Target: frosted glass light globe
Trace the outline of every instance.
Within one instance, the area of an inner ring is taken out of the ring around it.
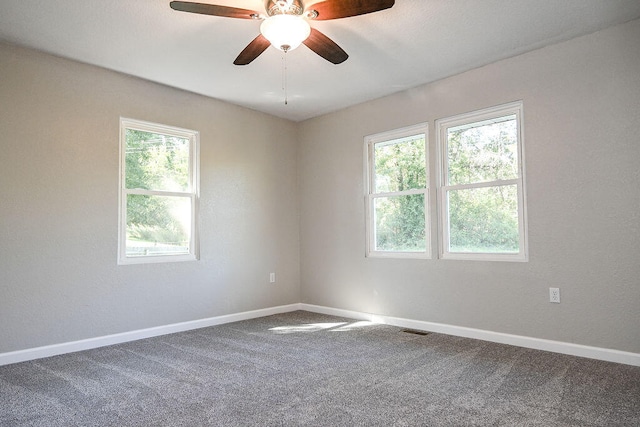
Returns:
[[[260,31],[265,38],[275,47],[286,52],[294,49],[310,36],[311,29],[307,21],[300,16],[296,15],[278,14],[265,19],[261,24]]]

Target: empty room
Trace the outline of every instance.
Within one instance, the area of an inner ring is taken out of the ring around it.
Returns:
[[[195,2],[161,0],[1,0],[0,5],[0,426],[640,426],[640,2],[634,0],[202,0]]]

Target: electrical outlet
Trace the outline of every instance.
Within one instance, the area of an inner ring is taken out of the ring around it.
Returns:
[[[558,288],[549,288],[549,301],[552,303],[560,303],[560,289]]]
[[[270,272],[269,278],[269,282],[271,283],[275,283],[276,281],[275,273],[273,271],[271,274]]]

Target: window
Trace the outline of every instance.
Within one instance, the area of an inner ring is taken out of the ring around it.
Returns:
[[[134,120],[120,118],[120,207],[118,263],[123,264],[194,260],[198,258],[197,226],[198,200],[198,132]]]
[[[440,161],[440,179],[438,191],[440,223],[439,237],[441,258],[450,259],[506,260],[527,261],[522,141],[522,102],[502,106],[436,121],[438,133],[438,149]]]
[[[415,126],[366,137],[368,182],[367,201],[367,256],[428,258],[430,254],[428,215],[429,198],[427,158],[427,124]]]

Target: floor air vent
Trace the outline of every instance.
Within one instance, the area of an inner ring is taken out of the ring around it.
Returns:
[[[416,335],[425,336],[429,334],[429,332],[422,331],[409,329],[403,329],[402,332]]]

